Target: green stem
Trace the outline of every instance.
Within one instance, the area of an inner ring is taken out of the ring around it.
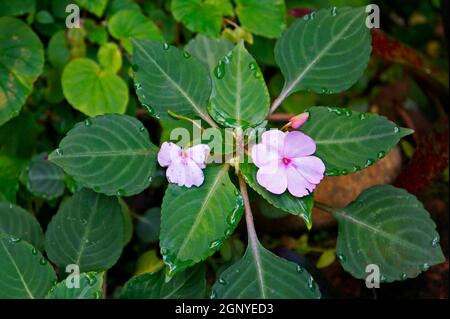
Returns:
[[[254,224],[253,217],[250,204],[247,188],[247,186],[242,176],[240,174],[238,177],[239,179],[239,183],[241,194],[243,198],[245,210],[245,216],[246,222],[249,241],[249,243],[256,252],[258,249],[258,240]]]

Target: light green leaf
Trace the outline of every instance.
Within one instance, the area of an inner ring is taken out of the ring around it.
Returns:
[[[128,87],[122,78],[110,71],[102,69],[92,60],[85,58],[78,58],[70,62],[65,68],[62,77],[62,86],[64,95],[71,105],[76,109],[89,116],[101,115],[107,113],[117,113],[121,114],[125,113],[126,108],[128,101]]]
[[[107,7],[106,12],[107,15],[111,15],[123,10],[136,10],[140,12],[140,6],[133,0],[110,0]]]
[[[34,82],[42,72],[44,61],[44,53],[42,44],[39,39],[29,26],[20,20],[8,17],[1,17],[0,20],[0,126],[10,119],[18,115],[22,107],[33,88]]]
[[[286,26],[286,9],[284,0],[236,0],[237,9],[237,13],[239,20],[243,27],[255,34],[271,38],[278,38]]]
[[[45,236],[45,247],[49,258],[62,269],[71,264],[79,265],[81,272],[106,270],[113,266],[121,255],[123,244],[124,225],[120,206],[116,197],[108,197],[104,195],[95,193],[91,190],[83,189],[67,200],[63,202],[56,215],[54,215],[48,226]]]
[[[229,0],[172,0],[171,5],[171,10],[176,20],[183,23],[188,29],[194,32],[199,32],[209,36],[216,37],[219,35],[221,28],[223,16],[233,16],[233,10]]]
[[[232,51],[221,60],[214,72],[211,99],[209,108],[209,112],[214,119],[219,123],[225,126],[232,127],[249,127],[258,125],[264,120],[269,110],[270,99],[268,91],[261,72],[255,60],[247,51],[244,46],[243,42],[240,42]]]
[[[210,119],[207,113],[207,106],[211,91],[211,81],[207,69],[200,61],[179,49],[171,46],[154,41],[138,40],[133,41],[134,50],[132,58],[135,69],[135,84],[137,94],[141,103],[149,109],[153,111],[154,115],[167,116],[167,111],[170,110],[178,114],[188,116],[199,116],[204,119]]]
[[[44,298],[56,280],[56,274],[48,262],[43,258],[41,253],[29,243],[12,236],[0,235],[0,298],[17,299],[27,299]]]
[[[64,192],[65,188],[64,177],[64,172],[61,168],[45,159],[42,157],[36,157],[29,165],[26,176],[26,188],[34,195],[45,199],[50,200],[60,197]]]
[[[34,12],[35,8],[36,5],[35,0],[24,0],[18,1],[4,0],[0,0],[0,16],[20,16],[25,14]]]
[[[300,128],[303,132],[313,138],[316,144],[317,148],[315,155],[321,158],[325,164],[326,168],[326,175],[332,176],[343,175],[363,169],[373,164],[387,154],[399,141],[403,137],[412,133],[412,130],[399,127],[394,123],[381,116],[374,113],[367,113],[353,112],[347,109],[324,107],[313,107],[308,110],[310,115],[309,120]]]
[[[275,59],[285,78],[285,84],[281,96],[286,96],[301,90],[309,90],[319,93],[338,93],[351,87],[360,77],[366,68],[371,52],[371,41],[370,30],[365,23],[367,15],[364,8],[353,9],[349,8],[342,8],[338,9],[323,9],[299,19],[291,25],[277,42],[275,48]]]
[[[165,263],[170,267],[168,275],[172,275],[205,259],[219,249],[223,242],[234,230],[242,215],[243,207],[242,197],[231,181],[228,174],[229,165],[216,166],[210,165],[204,170],[205,180],[202,186],[188,189],[174,184],[170,184],[163,199],[160,238],[161,253]]]
[[[25,240],[41,251],[43,251],[44,245],[44,235],[41,226],[34,216],[20,207],[7,202],[2,202],[0,205],[0,235],[10,235]]]
[[[70,277],[69,277],[62,281],[52,288],[46,298],[49,299],[101,299],[103,290],[103,279],[104,273],[89,272],[87,273],[81,273],[79,276],[79,287],[71,287],[69,288],[66,281],[68,280],[71,285],[73,282]]]
[[[94,13],[97,17],[101,17],[107,5],[108,1],[109,0],[76,0],[76,3],[81,7],[92,13]]]
[[[233,45],[230,41],[221,38],[219,39],[210,38],[201,34],[197,34],[197,36],[188,42],[189,43],[185,46],[185,50],[202,62],[207,66],[211,74],[216,67],[220,59],[233,49]]]
[[[200,265],[188,269],[174,276],[169,282],[165,283],[165,278],[164,269],[156,273],[146,273],[135,277],[131,279],[126,283],[121,292],[121,298],[126,299],[194,299],[203,298],[205,294],[206,284],[205,269],[204,265]]]
[[[66,32],[63,30],[57,32],[50,38],[47,49],[47,57],[51,64],[58,70],[62,70],[66,64],[70,61],[70,50],[69,45],[66,38]]]
[[[320,257],[316,264],[316,266],[318,269],[322,269],[327,267],[331,265],[335,261],[336,257],[336,251],[333,247],[333,249],[328,249],[323,252]]]
[[[132,53],[132,46],[131,39],[142,39],[163,41],[163,37],[161,32],[154,22],[137,10],[122,10],[115,14],[108,22],[108,30],[113,37],[119,40],[128,53]]]
[[[149,140],[148,132],[138,120],[132,117],[124,115],[112,115],[99,116],[77,124],[61,142],[59,148],[49,155],[49,160],[60,166],[82,186],[92,188],[96,191],[108,195],[129,196],[139,193],[149,186],[155,169],[156,155],[157,149]]]
[[[228,299],[316,299],[321,297],[320,291],[312,276],[306,270],[294,263],[277,256],[266,249],[257,241],[254,245],[249,244],[243,257],[237,262],[223,272],[212,288],[211,298]]]
[[[378,185],[365,190],[359,195],[357,199],[345,208],[335,209],[333,213],[338,222],[337,254],[344,269],[358,279],[365,279],[367,275],[366,270],[367,265],[374,264],[380,268],[381,281],[391,282],[416,277],[431,266],[444,262],[445,258],[439,244],[439,237],[434,223],[420,201],[403,189],[398,188],[388,185]]]
[[[146,252],[139,256],[136,267],[135,276],[145,273],[153,273],[157,272],[163,268],[164,264],[163,260],[159,258],[156,250],[154,249],[153,249]]]
[[[157,242],[159,238],[161,218],[161,209],[158,207],[154,207],[147,210],[143,215],[138,217],[138,221],[136,227],[136,233],[140,240],[146,243]]]
[[[314,202],[313,199],[313,194],[300,198],[293,196],[287,191],[279,196],[268,191],[260,185],[258,183],[256,179],[256,174],[258,169],[254,164],[250,163],[246,160],[245,162],[240,164],[240,171],[248,185],[272,205],[282,210],[298,216],[302,218],[309,229],[312,227],[312,210]]]
[[[98,59],[100,64],[104,69],[112,72],[113,73],[117,73],[120,69],[122,65],[122,57],[121,52],[118,46],[114,42],[110,42],[101,46],[98,52]]]

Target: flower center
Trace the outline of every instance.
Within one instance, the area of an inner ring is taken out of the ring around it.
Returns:
[[[284,157],[282,160],[283,164],[286,166],[290,164],[291,163],[291,159],[289,158]]]

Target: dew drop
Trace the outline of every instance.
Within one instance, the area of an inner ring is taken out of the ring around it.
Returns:
[[[370,159],[369,158],[366,162],[365,166],[366,168],[374,164],[374,160]]]
[[[345,110],[344,111],[345,116],[350,117],[352,115],[352,111],[347,109]]]
[[[383,158],[386,154],[386,152],[382,151],[378,152],[377,155],[378,159],[379,159]]]
[[[333,6],[335,7],[332,7],[331,14],[333,17],[337,15],[337,7]]]
[[[259,70],[255,70],[254,74],[253,74],[256,79],[260,79],[262,76],[260,71]]]
[[[47,260],[45,258],[41,258],[39,262],[41,266],[42,265],[47,265]]]
[[[337,254],[337,256],[341,263],[344,263],[346,260],[345,256],[342,254]]]
[[[186,51],[184,51],[183,54],[184,58],[188,59],[189,58],[191,57],[190,53]]]
[[[383,275],[381,275],[380,278],[380,282],[385,282],[386,281],[386,277]]]
[[[215,69],[214,70],[214,74],[217,79],[222,79],[225,75],[225,70],[224,63],[223,61],[219,61],[219,63]]]
[[[394,133],[399,133],[399,131],[400,131],[398,127],[394,127]]]
[[[210,295],[210,299],[216,299],[217,297],[217,295],[215,291],[213,290],[212,290]]]
[[[308,286],[310,290],[314,291],[315,289],[315,282],[313,277],[311,275],[308,280]]]
[[[164,43],[163,45],[163,49],[166,50],[168,50],[170,47],[168,43]]]
[[[298,264],[296,269],[298,273],[303,273],[304,270],[303,267],[302,267],[299,265]]]
[[[141,132],[145,132],[145,126],[144,128],[143,126],[139,128],[140,133]]]
[[[421,268],[423,271],[427,271],[430,267],[431,266],[427,263],[424,263]]]
[[[86,127],[90,127],[92,125],[92,121],[88,118],[89,119],[85,119],[84,123]]]
[[[348,174],[348,170],[344,169],[340,171],[339,174],[342,175],[347,175]]]
[[[438,247],[440,242],[440,238],[439,237],[436,237],[431,241],[431,245],[433,248],[437,248]]]
[[[97,280],[98,279],[94,276],[96,275],[87,274],[86,276],[88,283],[89,286],[92,286],[96,284]]]
[[[32,255],[37,255],[38,251],[37,253],[37,249],[33,247],[31,251],[32,253]]]
[[[137,90],[141,90],[142,88],[142,84],[138,82],[136,82],[135,85],[135,89]]]
[[[329,91],[325,88],[322,88],[321,93],[323,94],[327,94],[328,92]]]
[[[223,58],[223,62],[226,64],[229,64],[231,61],[231,55],[227,55]]]
[[[406,280],[407,278],[407,274],[406,273],[402,273],[400,276],[400,280]]]
[[[13,208],[13,204],[10,203],[9,206],[10,210],[11,209]]]
[[[221,246],[222,242],[220,240],[216,240],[216,241],[211,242],[209,246],[210,249],[215,249]]]
[[[249,64],[249,69],[252,70],[256,70],[257,68],[256,63],[252,62],[250,63]]]
[[[56,148],[56,153],[58,156],[62,156],[63,154],[63,153],[62,149],[58,148],[57,150]]]
[[[366,119],[366,114],[365,113],[361,113],[359,116],[360,120],[362,120]]]
[[[219,283],[222,285],[226,285],[227,283],[225,279],[221,278],[219,278]]]
[[[21,240],[21,238],[13,236],[10,236],[9,238],[9,242],[12,243],[19,243]]]
[[[120,197],[124,196],[124,191],[120,189],[118,190],[117,190],[116,194],[119,198]]]
[[[335,169],[330,169],[326,171],[325,174],[327,176],[338,176],[339,174],[339,170]]]
[[[310,20],[309,19],[309,15],[304,15],[303,19],[306,21]]]
[[[316,12],[312,12],[310,15],[310,20],[313,20],[315,18]]]

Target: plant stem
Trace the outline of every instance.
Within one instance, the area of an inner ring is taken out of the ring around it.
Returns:
[[[274,100],[270,109],[269,115],[270,114],[272,114],[281,104],[286,98],[289,95],[290,91],[291,90],[283,90],[278,97]]]
[[[327,205],[320,202],[316,202],[315,201],[314,206],[324,211],[333,215],[337,212],[337,208],[332,207]]]
[[[239,179],[239,183],[241,194],[243,198],[245,210],[245,215],[247,230],[248,233],[249,243],[254,251],[257,251],[258,240],[254,224],[253,217],[250,204],[247,188],[247,186],[244,180],[240,174],[238,177]]]
[[[275,113],[277,114],[272,114],[268,115],[267,120],[274,122],[288,122],[291,118],[295,116],[295,114],[283,113]]]

